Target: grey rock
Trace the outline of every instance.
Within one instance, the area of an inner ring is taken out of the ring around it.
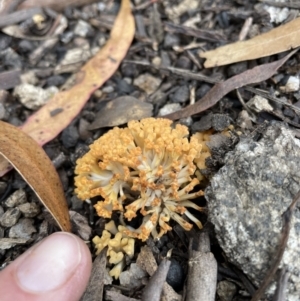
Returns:
[[[20,101],[26,108],[34,110],[46,104],[50,98],[51,98],[58,92],[58,88],[53,86],[46,89],[44,89],[40,87],[32,86],[34,85],[24,83],[15,87],[13,95],[17,97]]]
[[[92,28],[89,23],[86,22],[82,20],[79,20],[76,25],[74,29],[74,34],[84,38],[91,35],[92,32],[94,32]]]
[[[230,124],[230,117],[226,115],[222,114],[214,114],[212,117],[212,128],[216,130],[217,131],[222,131],[226,129]]]
[[[25,191],[22,189],[18,189],[20,190],[16,190],[12,195],[11,194],[8,198],[4,203],[7,207],[12,208],[13,208],[19,205],[24,204],[27,200]]]
[[[217,238],[220,245],[230,261],[244,271],[256,285],[259,285],[271,263],[278,246],[283,224],[282,215],[286,210],[300,188],[300,142],[292,136],[292,132],[281,123],[274,123],[268,127],[260,141],[254,141],[246,138],[237,145],[235,150],[227,154],[225,158],[225,164],[212,179],[210,184],[206,191],[206,196],[208,203],[208,218],[214,224]],[[286,267],[290,274],[288,288],[287,301],[299,301],[300,281],[300,212],[298,206],[294,213],[289,239],[280,267]],[[274,281],[268,289],[267,294],[269,301],[274,292],[276,285]]]
[[[33,222],[35,222],[31,219],[26,218],[20,219],[18,223],[9,229],[9,238],[17,238],[30,239],[32,235],[32,234],[37,232],[36,228],[33,226]]]
[[[31,218],[37,216],[40,212],[40,207],[35,203],[31,203],[27,202],[27,203],[22,204],[18,206],[18,207],[23,215],[24,217]]]
[[[0,217],[4,214],[4,210],[2,206],[0,206]]]
[[[90,226],[89,225],[87,218],[78,213],[74,211],[69,211],[70,217],[72,223],[72,227],[75,233],[77,233],[83,240],[87,241],[90,239],[92,232],[92,230]]]
[[[10,208],[1,216],[0,221],[0,225],[2,225],[4,227],[11,227],[16,224],[18,220],[21,215],[21,213],[19,209],[17,208]]]

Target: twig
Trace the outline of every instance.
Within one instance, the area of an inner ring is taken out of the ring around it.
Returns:
[[[283,268],[280,272],[280,273],[279,277],[275,294],[273,298],[273,301],[279,301],[286,300],[286,294],[287,284],[289,276],[289,274],[286,268]]]
[[[123,63],[133,64],[150,67],[156,69],[154,70],[162,71],[166,71],[184,78],[186,79],[190,79],[194,80],[207,82],[213,84],[218,83],[221,81],[215,79],[208,76],[203,75],[199,73],[196,73],[183,69],[171,67],[162,67],[164,66],[158,67],[153,65],[148,62],[137,61],[131,60],[124,60]]]
[[[210,243],[209,236],[207,231],[203,231],[200,235],[197,250],[191,250],[190,254],[189,267],[189,271],[186,291],[187,291],[186,301],[214,301],[215,299],[217,279],[217,264],[216,260],[213,255],[210,251]]]
[[[282,233],[277,252],[274,255],[275,260],[267,272],[261,284],[259,289],[256,292],[252,298],[251,301],[256,301],[260,300],[263,296],[266,289],[269,285],[274,277],[275,274],[278,269],[280,263],[288,241],[291,224],[292,215],[296,205],[300,198],[300,191],[299,191],[288,208],[284,213],[283,216],[283,220],[284,224],[282,229]]]
[[[8,14],[1,16],[0,21],[0,28],[16,24],[17,23],[24,21],[33,17],[34,15],[43,13],[43,10],[39,7],[34,7],[36,8],[23,9],[25,10],[18,11]]]
[[[150,279],[148,283],[143,292],[142,299],[144,301],[159,301],[163,290],[163,286],[166,280],[167,275],[170,267],[171,261],[167,260],[168,259],[163,259],[156,271]]]
[[[103,290],[104,286],[104,272],[106,268],[106,262],[107,258],[106,254],[107,252],[107,248],[106,248],[101,251],[101,252],[96,258],[93,264],[91,276],[86,290],[80,301],[102,301]]]
[[[245,21],[243,26],[239,35],[239,41],[245,40],[246,37],[251,27],[253,20],[253,18],[252,17],[248,17]]]

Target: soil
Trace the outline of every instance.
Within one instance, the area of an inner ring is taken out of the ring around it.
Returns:
[[[272,6],[278,15],[283,8],[287,11],[286,16],[281,22],[275,24],[262,1],[230,0],[191,0],[179,1],[175,0],[147,1],[135,0],[133,6],[136,28],[135,38],[124,60],[113,76],[92,95],[78,116],[58,136],[43,147],[55,166],[62,182],[69,208],[72,213],[73,232],[86,241],[95,259],[95,250],[91,240],[96,235],[101,236],[106,219],[97,216],[93,207],[95,200],[90,203],[80,201],[74,193],[74,171],[76,160],[88,151],[88,146],[114,126],[123,126],[132,118],[130,109],[134,104],[140,115],[135,118],[159,117],[185,107],[202,98],[213,86],[214,82],[222,81],[261,64],[271,62],[283,57],[286,53],[209,69],[203,68],[204,60],[199,57],[199,53],[237,41],[246,21],[252,20],[245,38],[250,38],[294,19],[299,13],[299,9],[285,0],[285,8]],[[19,126],[42,105],[35,101],[31,104],[27,103],[24,95],[16,93],[16,87],[25,82],[46,90],[53,86],[60,90],[68,88],[68,80],[108,40],[111,27],[120,7],[119,1],[104,1],[79,7],[69,6],[63,8],[52,5],[51,9],[41,11],[45,17],[42,24],[34,22],[32,16],[14,24],[22,31],[23,37],[17,37],[13,32],[0,34],[0,120]],[[245,104],[256,94],[244,88],[239,89],[240,97],[235,90],[229,93],[208,110],[176,121],[189,127],[191,133],[213,128],[217,133],[231,125],[232,138],[224,144],[214,145],[211,158],[207,162],[207,168],[203,171],[208,181],[223,164],[224,155],[234,147],[241,137],[257,135],[272,119],[286,122],[298,137],[300,122],[298,109],[300,97],[298,90],[285,92],[281,87],[286,85],[290,77],[297,76],[300,57],[296,52],[271,79],[249,87],[263,90],[274,111],[245,109]],[[15,242],[8,247],[0,249],[0,270],[6,266],[35,243],[59,229],[55,222],[17,171],[12,170],[0,179],[0,216],[7,213],[8,226],[0,226],[0,239],[14,238]],[[169,283],[180,295],[185,293],[188,274],[188,255],[190,241],[200,235],[196,229],[186,232],[174,222],[173,229],[158,241],[150,239],[147,242],[158,264],[172,248],[172,263],[168,278]],[[206,213],[196,215],[209,231],[211,251],[218,262],[218,283],[225,280],[233,285],[234,294],[228,293],[227,298],[216,295],[216,300],[250,300],[251,292],[241,279],[241,272],[229,263],[215,238],[213,226],[207,223]],[[67,26],[50,45],[46,44],[47,39],[43,39],[51,29],[58,13],[66,18]],[[120,285],[117,280],[110,285],[105,285],[104,291],[110,291],[113,287],[125,296],[140,299],[143,285],[133,290]],[[127,268],[136,261],[137,255],[145,243],[137,242],[135,257],[127,262]],[[17,207],[26,203],[35,204],[25,213]],[[17,191],[22,196],[11,205],[7,202]],[[196,73],[203,76],[203,80],[197,80],[189,75]],[[73,51],[77,52],[65,63],[66,55]],[[199,199],[199,204],[205,207],[205,197]],[[272,101],[272,97],[280,99],[283,103]],[[110,300],[105,293],[102,300]]]

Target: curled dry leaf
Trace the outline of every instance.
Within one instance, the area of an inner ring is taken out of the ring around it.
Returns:
[[[129,0],[122,0],[121,8],[113,27],[110,38],[105,46],[90,60],[85,64],[77,74],[76,80],[76,84],[68,90],[59,92],[44,106],[31,116],[21,128],[26,133],[34,139],[39,145],[43,145],[58,135],[63,129],[67,127],[78,114],[90,97],[90,95],[112,76],[125,56],[134,36],[135,28],[134,19],[132,15]],[[0,176],[6,173],[9,169],[7,162],[0,157]]]
[[[255,59],[275,54],[289,50],[300,46],[300,18],[298,18],[284,25],[278,27],[266,33],[257,36],[249,40],[234,43],[220,47],[214,50],[208,51],[200,54],[200,57],[207,59],[204,65],[207,68],[229,64],[242,61]]]
[[[182,118],[188,117],[199,113],[204,111],[216,104],[219,100],[231,91],[253,83],[258,83],[268,79],[275,74],[278,69],[296,52],[297,52],[299,48],[297,48],[281,59],[273,62],[257,66],[252,69],[246,71],[242,73],[232,77],[225,81],[217,83],[208,93],[194,104],[190,105],[183,109],[179,111],[164,116],[164,118],[168,118],[172,120],[176,120]]]
[[[71,226],[67,204],[59,177],[51,161],[43,150],[33,139],[16,127],[4,122],[0,121],[0,153],[12,164],[34,191],[38,197],[55,219],[60,227],[64,231],[71,231]]]

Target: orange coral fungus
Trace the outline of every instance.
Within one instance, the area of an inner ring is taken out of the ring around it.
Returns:
[[[139,211],[144,217],[142,224],[137,230],[128,226],[123,230],[123,234],[145,241],[151,233],[154,238],[158,238],[171,229],[168,223],[170,219],[176,220],[186,231],[192,229],[192,224],[183,219],[182,214],[197,224],[198,228],[202,228],[201,222],[186,209],[191,208],[201,211],[204,209],[189,201],[204,194],[200,191],[192,192],[199,181],[195,175],[196,167],[194,160],[200,161],[202,145],[198,137],[193,136],[188,140],[188,127],[178,124],[172,129],[172,121],[165,119],[146,118],[140,121],[130,121],[126,128],[115,127],[97,140],[90,146],[90,151],[77,161],[75,183],[77,196],[83,200],[97,196],[101,196],[104,200],[98,202],[95,206],[98,215],[110,219],[113,210],[122,212],[127,220],[134,219]]]

